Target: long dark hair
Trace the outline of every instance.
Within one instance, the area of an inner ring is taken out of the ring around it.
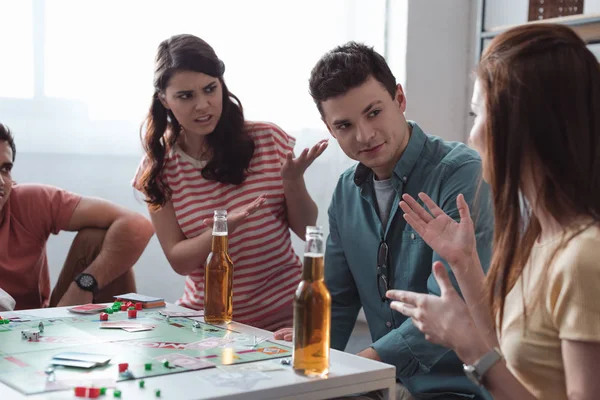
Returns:
[[[505,298],[521,275],[541,230],[539,218],[531,211],[526,225],[520,206],[520,194],[523,190],[522,175],[533,171],[537,203],[535,207],[555,219],[563,230],[559,244],[547,264],[549,268],[560,249],[587,227],[600,222],[600,69],[598,62],[582,40],[568,27],[551,24],[533,24],[514,28],[501,34],[493,40],[483,57],[477,72],[484,94],[487,119],[484,127],[490,182],[493,191],[495,226],[493,245],[494,252],[486,283],[494,323],[502,326]],[[582,218],[590,222],[587,226],[581,227]],[[533,301],[540,300],[536,293]]]
[[[229,91],[223,79],[224,63],[219,59],[210,45],[198,37],[187,34],[173,36],[159,44],[155,62],[154,85],[155,90],[150,109],[142,127],[140,134],[147,161],[140,175],[138,185],[146,197],[145,201],[151,205],[153,209],[158,209],[168,201],[172,192],[161,176],[166,156],[176,142],[181,132],[181,126],[171,111],[164,107],[159,98],[168,85],[170,79],[177,71],[189,71],[200,72],[218,78],[222,87],[223,99],[223,107],[221,116],[213,132],[206,137],[212,158],[202,170],[202,176],[206,179],[224,183],[239,184],[245,180],[247,170],[254,152],[254,142],[245,130],[242,105],[238,98]]]

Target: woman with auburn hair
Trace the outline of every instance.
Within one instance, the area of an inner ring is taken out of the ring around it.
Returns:
[[[477,71],[472,104],[474,122],[469,141],[482,154],[485,180],[492,186],[495,218],[494,252],[488,277],[484,276],[476,252],[473,222],[462,194],[456,198],[462,220],[458,223],[452,220],[425,194],[418,195],[428,210],[406,194],[400,204],[406,220],[432,248],[447,260],[464,295],[464,302],[454,289],[442,264],[433,264],[433,270],[442,290],[441,297],[402,291],[388,291],[392,308],[410,317],[430,341],[452,348],[465,363],[465,373],[474,381],[483,386],[497,399],[591,399],[600,396],[597,362],[600,357],[600,159],[600,70],[598,62],[582,40],[567,26],[538,23],[514,28],[497,36],[485,52]]]
[[[144,194],[159,242],[173,270],[187,277],[182,297],[176,303],[194,309],[204,309],[204,266],[211,249],[213,210],[227,210],[229,254],[234,264],[233,293],[233,317],[235,321],[273,331],[293,322],[293,295],[301,276],[301,262],[292,247],[290,229],[304,240],[306,226],[316,224],[317,207],[307,191],[303,176],[306,169],[327,147],[327,141],[321,141],[310,149],[304,149],[296,159],[293,154],[295,139],[270,122],[256,122],[245,120],[240,100],[229,91],[224,79],[225,66],[208,43],[192,34],[174,35],[161,42],[156,55],[153,97],[142,134],[142,142],[145,154],[132,185]]]

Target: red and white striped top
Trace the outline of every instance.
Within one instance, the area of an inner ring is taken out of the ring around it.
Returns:
[[[249,204],[262,194],[266,194],[267,198],[263,206],[248,218],[229,237],[229,253],[234,265],[233,300],[233,320],[268,330],[275,330],[292,324],[293,314],[293,296],[301,275],[301,261],[292,248],[290,232],[286,214],[283,184],[280,171],[286,155],[294,147],[295,139],[271,123],[246,122],[246,129],[254,140],[255,149],[245,181],[239,185],[226,184],[204,179],[200,173],[207,161],[199,161],[184,153],[177,144],[167,157],[163,171],[163,178],[172,190],[172,201],[178,223],[187,239],[197,236],[207,229],[202,220],[213,217],[214,209],[225,209],[229,211]],[[204,275],[205,259],[196,271],[187,277],[184,292],[176,304],[195,309],[202,309],[204,297]]]

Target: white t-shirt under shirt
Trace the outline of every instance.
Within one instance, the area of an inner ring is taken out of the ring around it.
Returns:
[[[518,379],[537,399],[550,400],[567,400],[565,372],[561,349],[561,340],[567,340],[600,343],[600,261],[598,250],[600,246],[600,228],[590,227],[573,239],[557,256],[549,268],[549,257],[560,242],[560,237],[535,245],[522,275],[507,296],[504,309],[504,315],[500,339],[500,345],[509,369]],[[532,296],[539,295],[537,303],[527,309],[527,325],[524,324],[523,303],[532,304]]]
[[[292,325],[293,315],[293,296],[301,275],[302,263],[292,248],[291,237],[286,212],[281,168],[287,153],[293,149],[296,140],[271,123],[246,122],[246,129],[254,140],[255,149],[245,181],[240,186],[203,179],[201,171],[207,162],[194,159],[176,145],[167,157],[163,171],[163,178],[172,191],[172,202],[178,223],[186,238],[196,237],[209,228],[204,225],[202,220],[213,217],[214,210],[219,209],[233,210],[249,204],[262,194],[267,194],[267,199],[260,209],[246,219],[229,237],[229,253],[234,265],[233,300],[233,319],[238,322],[269,330],[273,330]],[[204,275],[205,260],[198,260],[198,268],[187,277],[183,294],[177,303],[182,306],[202,310],[204,297]]]
[[[384,230],[387,225],[388,219],[392,208],[392,204],[396,194],[393,185],[391,178],[384,180],[377,180],[373,176],[373,181],[375,192],[376,197],[378,205],[378,210],[380,219],[384,228]]]

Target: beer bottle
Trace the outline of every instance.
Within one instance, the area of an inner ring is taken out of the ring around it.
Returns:
[[[293,359],[293,368],[297,373],[308,376],[325,376],[329,371],[331,308],[331,297],[324,281],[324,251],[325,245],[321,227],[309,226],[306,231],[306,241],[302,277],[295,293],[294,302],[293,340],[294,344]]]
[[[233,264],[228,253],[228,245],[227,210],[214,210],[214,220],[211,252],[207,259],[205,270],[204,318],[207,323],[214,324],[222,324],[232,322],[233,306]]]

